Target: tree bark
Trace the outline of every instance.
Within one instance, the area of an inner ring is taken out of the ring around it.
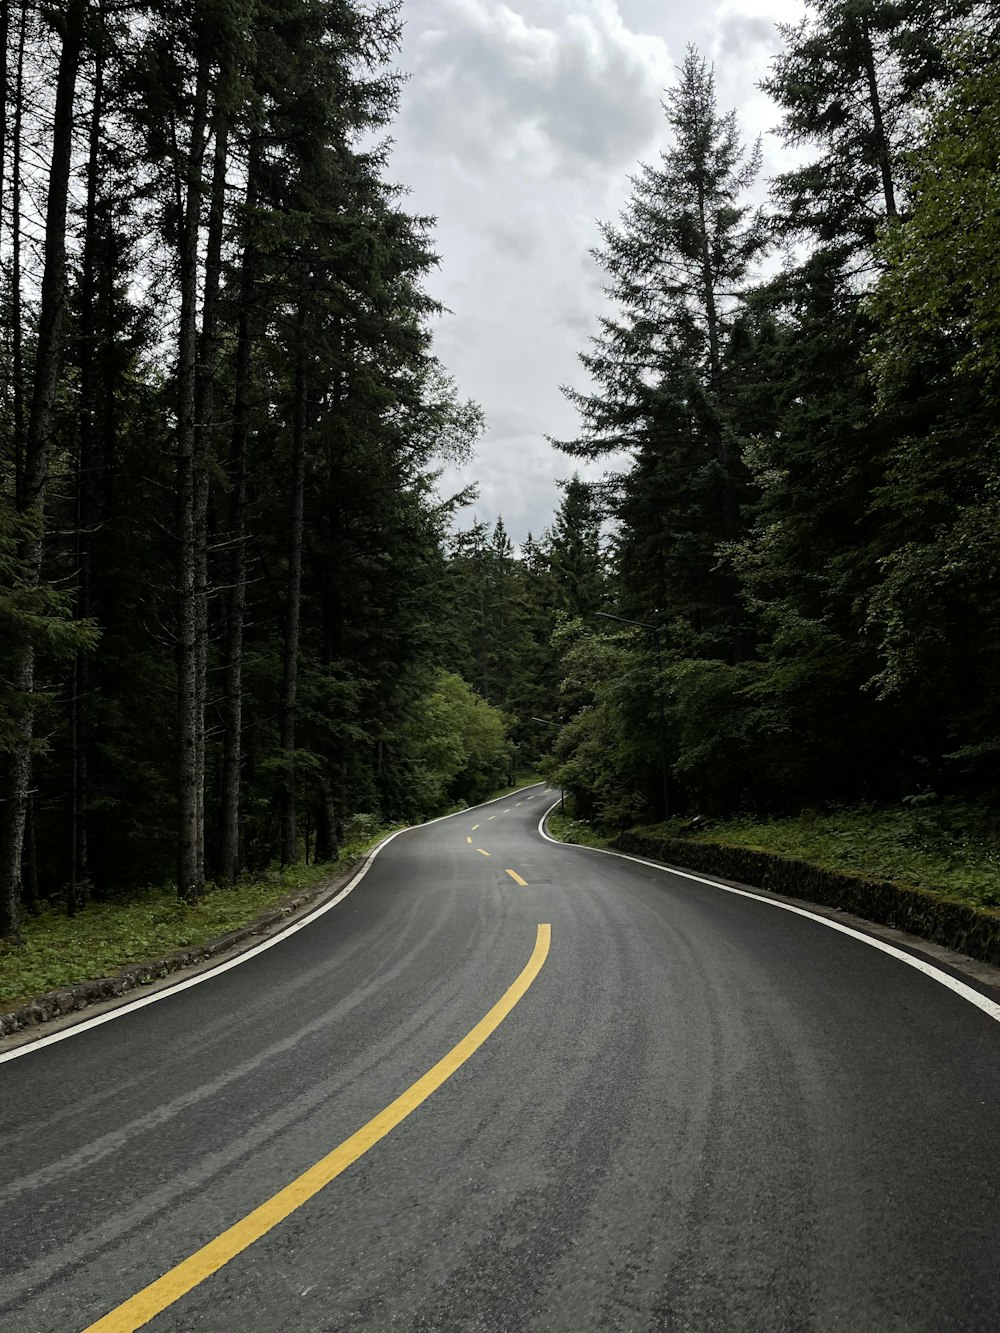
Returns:
[[[337,823],[336,810],[331,784],[326,774],[321,774],[318,780],[320,799],[318,807],[314,860],[318,863],[336,860],[338,853]]]
[[[27,3],[22,3],[18,38],[17,67],[15,87],[11,179],[11,261],[12,383],[15,478],[15,506],[20,509],[23,496],[24,440],[24,387],[21,282],[21,184],[24,66],[26,39]]]
[[[224,690],[225,698],[220,813],[221,818],[219,872],[223,884],[234,885],[241,866],[240,822],[243,706],[242,678],[243,638],[247,576],[246,539],[246,455],[249,433],[255,263],[254,241],[249,234],[244,241],[241,263],[232,430],[229,465],[229,527],[230,553],[226,629]],[[245,207],[248,229],[254,226],[252,214],[257,200],[259,156],[255,146],[251,146]]]
[[[887,218],[895,222],[898,218],[889,147],[886,137],[870,27],[867,18],[861,17],[860,24],[863,57],[872,115],[876,155],[879,167]]]
[[[23,582],[29,587],[37,587],[41,574],[45,493],[48,475],[51,422],[60,358],[66,282],[66,225],[73,138],[75,89],[81,54],[86,0],[71,0],[65,12],[55,96],[51,163],[46,207],[44,253],[31,410],[25,439],[22,484],[18,508],[31,522],[20,552]],[[21,939],[20,922],[21,865],[26,811],[30,782],[33,733],[34,646],[29,640],[16,654],[12,672],[14,686],[24,701],[8,766],[7,796],[0,825],[0,936],[13,940]]]
[[[9,0],[0,0],[0,229],[4,214],[4,190],[6,175],[8,137],[9,93],[8,69],[10,36],[10,19]]]
[[[176,493],[177,497],[177,689],[178,817],[177,892],[182,901],[195,901],[204,886],[199,873],[204,861],[199,842],[204,826],[198,807],[198,631],[196,491],[196,424],[198,247],[207,116],[209,60],[206,53],[199,60],[182,192],[183,214],[179,251],[181,309],[178,340]]]
[[[195,807],[198,824],[196,840],[198,886],[205,884],[205,758],[209,610],[207,536],[210,485],[208,459],[211,438],[214,432],[214,394],[218,363],[218,310],[221,281],[226,175],[228,160],[228,126],[225,111],[217,107],[213,126],[215,142],[206,249],[201,328],[196,376],[194,492],[196,700],[195,705]]]
[[[304,291],[300,298],[296,322],[290,509],[289,563],[286,602],[284,658],[280,742],[284,764],[281,810],[280,846],[281,865],[288,866],[296,860],[295,721],[298,665],[303,535],[306,411],[307,384],[305,335],[306,317],[306,297]]]
[[[24,880],[22,897],[24,905],[30,914],[36,915],[39,910],[36,838],[35,833],[35,795],[30,793],[27,805],[24,856]]]
[[[707,202],[704,178],[700,177],[698,183],[699,222],[701,233],[701,261],[703,297],[709,346],[709,411],[712,417],[710,428],[713,433],[716,459],[722,475],[720,513],[722,534],[725,541],[735,540],[738,528],[738,506],[733,477],[733,458],[727,443],[722,410],[722,365],[719,330],[719,321],[715,287],[716,275],[713,269],[707,213]],[[739,662],[745,658],[745,646],[741,620],[740,604],[734,590],[730,624],[730,637],[733,660]]]
[[[90,117],[83,255],[80,291],[79,354],[80,380],[79,440],[76,497],[77,619],[89,618],[94,612],[93,535],[99,521],[95,429],[97,391],[94,358],[97,336],[95,309],[98,184],[100,175],[101,126],[104,107],[104,2],[98,3],[98,32],[94,54],[94,91]],[[70,703],[71,768],[71,799],[70,873],[67,912],[72,915],[77,909],[79,895],[86,895],[90,877],[88,849],[89,767],[92,721],[91,692],[93,684],[91,654],[82,650],[76,657]]]

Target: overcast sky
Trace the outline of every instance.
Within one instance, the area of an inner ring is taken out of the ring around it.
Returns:
[[[747,139],[763,134],[764,176],[781,168],[781,147],[770,131],[777,121],[774,105],[755,88],[780,45],[775,23],[797,21],[805,10],[800,0],[412,0],[404,0],[405,31],[400,65],[410,74],[396,125],[392,175],[411,189],[409,208],[436,216],[441,269],[430,278],[431,292],[451,310],[436,326],[436,352],[457,381],[462,396],[477,400],[486,413],[488,428],[473,464],[444,478],[449,491],[475,480],[481,498],[459,523],[502,515],[515,542],[546,527],[560,498],[556,482],[580,465],[545,442],[545,434],[571,439],[578,431],[578,417],[559,391],[560,384],[587,385],[576,355],[585,348],[602,306],[601,273],[587,251],[598,241],[597,220],[615,220],[629,194],[628,178],[639,161],[653,161],[665,142],[666,123],[660,103],[690,42],[714,62],[720,109],[736,108]]]

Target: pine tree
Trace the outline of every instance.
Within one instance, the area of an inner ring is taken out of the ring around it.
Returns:
[[[602,607],[606,594],[606,562],[601,545],[601,514],[592,487],[575,475],[561,484],[562,498],[546,536],[545,549],[553,591],[555,607],[570,617],[586,617]]]
[[[877,685],[885,701],[904,709],[909,717],[935,720],[921,728],[938,771],[936,785],[957,781],[956,766],[992,792],[1000,789],[1000,735],[996,722],[1000,628],[995,591],[1000,565],[995,513],[1000,486],[1000,318],[1000,229],[995,167],[1000,146],[998,38],[969,37],[954,50],[954,77],[934,98],[925,141],[912,154],[913,187],[910,214],[903,225],[884,237],[880,254],[886,266],[867,303],[877,328],[873,358],[881,415],[897,423],[896,437],[873,508],[886,548],[867,602],[869,630],[877,640],[880,658]]]
[[[903,152],[917,130],[919,96],[939,82],[945,70],[945,52],[972,5],[968,0],[950,0],[944,5],[912,0],[820,0],[798,26],[779,25],[786,46],[761,86],[783,109],[782,138],[789,147],[815,146],[817,152],[811,161],[775,178],[774,194],[785,230],[815,238],[825,250],[836,253],[841,262],[863,270],[871,266],[878,227],[885,220],[895,222],[906,209]]]
[[[51,156],[45,209],[44,250],[30,404],[24,437],[23,454],[18,458],[15,509],[21,521],[11,525],[19,549],[16,582],[28,598],[40,587],[44,550],[46,500],[52,444],[53,414],[62,346],[66,290],[66,241],[76,85],[84,42],[85,0],[67,0],[64,11],[53,10],[48,17],[62,38],[55,87]],[[19,702],[3,772],[5,797],[0,814],[0,936],[16,940],[20,937],[19,908],[22,854],[32,762],[37,635],[29,632],[15,640],[9,678]]]
[[[603,227],[604,248],[594,254],[610,279],[606,290],[621,309],[618,318],[604,318],[592,351],[580,357],[598,387],[590,394],[566,390],[583,417],[584,435],[559,446],[576,456],[594,458],[622,449],[632,453],[633,465],[618,482],[613,510],[620,521],[619,561],[626,606],[641,619],[657,612],[674,624],[674,634],[691,653],[740,657],[746,649],[742,614],[731,575],[718,569],[717,546],[736,537],[746,482],[739,449],[741,424],[732,411],[730,344],[739,316],[739,296],[768,241],[765,220],[745,199],[759,168],[759,144],[748,155],[741,145],[734,113],[718,114],[712,70],[692,47],[665,108],[673,140],[657,167],[642,165],[620,227]]]

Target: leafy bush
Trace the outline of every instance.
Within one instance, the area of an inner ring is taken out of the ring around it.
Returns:
[[[511,752],[506,719],[500,710],[487,703],[459,675],[440,671],[432,689],[421,702],[411,729],[410,748],[414,766],[413,781],[418,808],[423,814],[431,814],[462,800],[473,803],[488,795],[509,772]]]

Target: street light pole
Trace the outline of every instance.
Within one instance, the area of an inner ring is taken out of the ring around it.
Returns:
[[[653,634],[657,668],[657,691],[659,722],[659,740],[663,811],[664,819],[669,819],[671,813],[666,742],[665,716],[662,685],[662,628],[660,624],[643,622],[608,613],[598,611],[593,613],[596,616],[643,629]]]

